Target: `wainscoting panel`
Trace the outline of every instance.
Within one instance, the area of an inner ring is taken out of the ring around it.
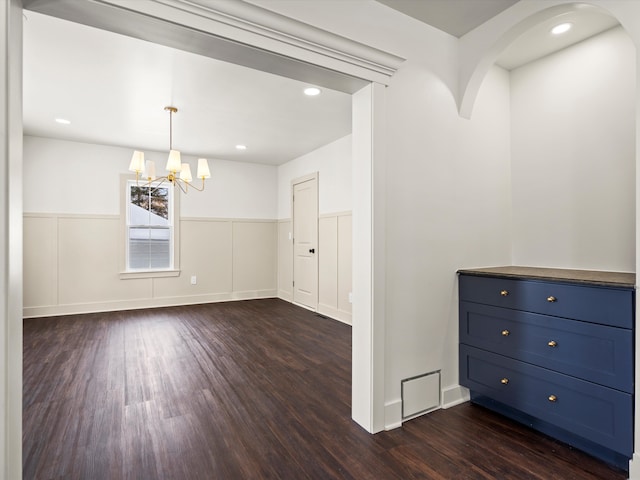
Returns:
[[[332,312],[337,309],[338,285],[338,217],[333,216],[319,218],[318,233],[319,238],[318,249],[318,312]]]
[[[278,223],[278,297],[284,300],[291,302],[293,297],[293,244],[290,235],[292,235],[292,224],[291,220],[280,220]]]
[[[237,298],[250,298],[263,295],[267,291],[271,296],[275,296],[277,285],[277,224],[273,221],[266,221],[262,222],[256,221],[249,222],[235,221],[233,225],[233,291],[237,294],[243,295],[250,294],[250,297],[243,296]]]
[[[318,303],[317,312],[351,325],[351,303],[349,299],[352,282],[352,217],[351,212],[336,213],[320,215],[318,222],[318,288]],[[292,301],[293,259],[292,243],[289,237],[292,227],[290,218],[278,221],[278,297],[287,301]]]
[[[121,236],[120,221],[119,216],[92,217],[88,216],[58,217],[58,305],[98,303],[146,298],[151,296],[151,284],[148,279],[120,280],[119,276],[124,240]],[[31,254],[25,251],[25,257]]]
[[[338,248],[338,257],[337,272],[338,284],[337,309],[344,320],[351,324],[351,317],[352,305],[350,300],[350,296],[352,291],[352,214],[337,215],[338,225],[338,234],[337,238]]]
[[[333,214],[321,215],[319,219],[319,293],[318,312],[322,314],[346,323],[351,324],[351,303],[348,296],[351,292],[352,258],[352,234],[351,211]]]
[[[25,286],[24,293],[24,305],[35,306],[49,306],[57,304],[57,219],[53,217],[25,217],[23,225],[24,231],[24,256],[23,265]]]
[[[213,294],[229,294],[233,291],[232,282],[233,273],[232,268],[232,232],[233,222],[225,220],[214,220],[182,219],[180,223],[181,227],[180,238],[180,276],[154,279],[154,297],[186,297]],[[191,285],[191,279],[195,276],[196,285]]]
[[[183,218],[180,223],[180,275],[173,277],[120,279],[120,272],[124,250],[120,217],[116,215],[77,215],[25,213],[24,218],[24,317],[32,317],[201,303],[239,299],[273,297],[277,296],[277,222],[269,220]],[[195,286],[190,280],[195,276]]]

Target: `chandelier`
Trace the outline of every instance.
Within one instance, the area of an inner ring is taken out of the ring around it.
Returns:
[[[205,179],[210,178],[210,172],[207,159],[203,158],[198,158],[197,171],[197,178],[202,178],[202,186],[199,188],[192,184],[193,179],[189,163],[182,163],[180,152],[172,148],[172,115],[178,111],[177,107],[167,106],[163,109],[169,112],[169,154],[166,166],[167,175],[160,177],[156,177],[155,165],[153,161],[149,160],[145,162],[144,157],[144,152],[135,150],[129,166],[129,170],[136,173],[136,183],[138,184],[140,176],[147,182],[142,186],[159,186],[166,181],[174,186],[178,186],[182,192],[187,193],[190,186],[198,191],[204,191]]]

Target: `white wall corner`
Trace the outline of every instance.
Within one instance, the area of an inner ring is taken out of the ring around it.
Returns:
[[[384,267],[385,263],[384,232],[384,145],[382,141],[384,112],[384,86],[373,83],[353,95],[353,217],[352,238],[353,252],[352,291],[353,295],[352,314],[353,327],[352,332],[352,418],[368,432],[375,433],[384,430],[385,424],[385,316],[385,282]]]
[[[629,462],[629,480],[640,480],[640,456],[638,453],[634,453],[632,458]]]
[[[442,388],[441,408],[446,409],[450,408],[468,401],[470,400],[470,393],[468,389],[462,386],[458,385]]]
[[[386,403],[385,404],[384,414],[385,418],[385,430],[391,430],[402,426],[402,402],[401,398],[399,398]]]
[[[23,220],[22,215],[23,181],[22,68],[22,29],[23,21],[21,0],[6,0],[0,8],[0,105],[4,112],[0,119],[0,164],[2,192],[0,196],[0,478],[13,479],[22,478],[22,351],[23,257]]]

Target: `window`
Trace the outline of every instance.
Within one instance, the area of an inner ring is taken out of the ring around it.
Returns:
[[[127,180],[126,185],[126,254],[125,271],[130,272],[146,272],[174,270],[175,266],[174,243],[175,236],[174,225],[174,191],[170,185],[156,186],[139,186],[135,180]]]

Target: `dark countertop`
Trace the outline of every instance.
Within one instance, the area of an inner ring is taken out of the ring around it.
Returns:
[[[462,269],[458,270],[459,274],[496,277],[505,278],[515,278],[540,280],[561,281],[573,283],[629,288],[635,288],[635,273],[562,269],[515,266],[502,266],[500,267],[493,267],[469,269]]]

